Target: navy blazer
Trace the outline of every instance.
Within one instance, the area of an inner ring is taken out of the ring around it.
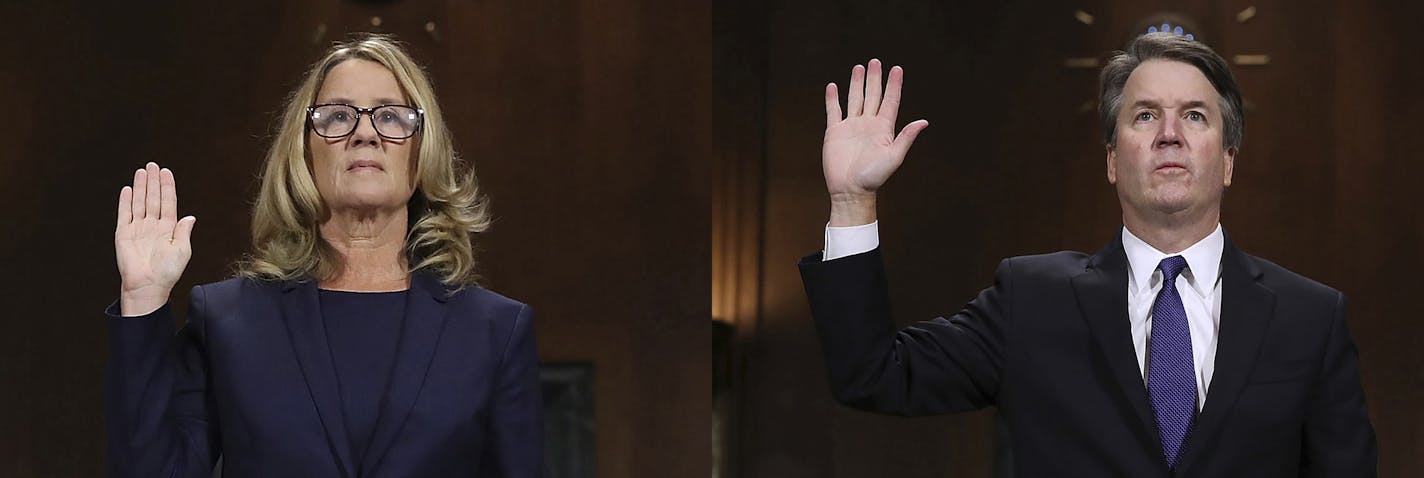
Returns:
[[[542,443],[542,408],[530,307],[479,287],[469,287],[451,295],[435,277],[417,271],[412,277],[399,347],[368,453],[362,460],[352,456],[315,282],[267,282],[236,278],[192,288],[187,324],[176,335],[169,305],[142,317],[119,317],[116,303],[108,309],[111,348],[105,384],[110,477],[210,477],[221,455],[224,478],[261,477],[530,477],[539,475]]]
[[[879,250],[823,262],[817,253],[799,264],[837,399],[865,410],[902,415],[942,414],[996,406],[1008,425],[1017,477],[1370,477],[1376,475],[1376,445],[1361,384],[1356,350],[1345,323],[1344,298],[1340,292],[1240,251],[1227,239],[1221,260],[1222,298],[1215,372],[1204,403],[1175,470],[1167,466],[1130,334],[1127,304],[1127,260],[1118,235],[1096,255],[1068,252],[1010,258],[1001,262],[993,285],[955,314],[895,330]]]

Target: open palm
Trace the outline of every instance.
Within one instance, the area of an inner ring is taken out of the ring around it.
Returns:
[[[825,92],[827,123],[822,152],[823,168],[828,190],[833,198],[843,195],[862,195],[874,193],[902,163],[909,148],[918,134],[929,125],[927,121],[919,120],[906,125],[899,135],[895,135],[894,128],[899,105],[904,71],[898,66],[891,69],[883,97],[881,93],[881,66],[879,61],[871,59],[867,68],[857,65],[853,68],[847,96],[846,112],[843,119],[836,84],[828,84]]]
[[[140,315],[151,312],[166,303],[169,293],[180,277],[191,256],[190,236],[196,219],[190,216],[179,219],[177,213],[176,184],[172,172],[149,162],[145,168],[135,172],[133,187],[123,187],[119,196],[115,243],[116,258],[121,278],[121,306],[123,316]]]

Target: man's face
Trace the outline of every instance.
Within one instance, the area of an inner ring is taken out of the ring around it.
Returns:
[[[1142,63],[1131,73],[1124,87],[1122,104],[1117,117],[1116,145],[1107,147],[1107,174],[1109,182],[1115,185],[1125,214],[1133,214],[1139,217],[1161,215],[1193,214],[1205,211],[1218,214],[1224,188],[1230,185],[1236,149],[1223,149],[1223,119],[1219,95],[1208,80],[1197,68],[1185,63],[1166,60],[1150,60]]]

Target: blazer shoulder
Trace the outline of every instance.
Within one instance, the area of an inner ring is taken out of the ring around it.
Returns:
[[[281,291],[281,283],[263,281],[242,277],[232,277],[224,280],[193,286],[191,295],[194,302],[200,299],[209,307],[224,307],[235,306],[242,303],[244,299],[251,299],[253,294],[273,293]]]
[[[1333,302],[1339,299],[1343,295],[1340,291],[1322,283],[1309,278],[1265,259],[1243,253],[1245,259],[1252,262],[1260,271],[1260,282],[1277,293],[1300,297],[1306,297]]]
[[[514,321],[523,316],[528,316],[531,312],[530,307],[524,303],[479,286],[468,286],[456,292],[448,298],[448,303],[457,309],[465,312],[465,315],[498,321]]]
[[[999,272],[1011,272],[1015,278],[1040,279],[1055,279],[1073,276],[1087,269],[1091,256],[1085,253],[1074,251],[1060,251],[1051,253],[1017,256],[1006,258],[1000,263]]]

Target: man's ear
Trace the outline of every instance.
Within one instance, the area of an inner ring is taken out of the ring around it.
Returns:
[[[1115,148],[1112,144],[1105,145],[1106,153],[1106,170],[1107,178],[1110,184],[1116,184],[1115,155]],[[1229,182],[1229,166],[1228,168],[1228,184]]]
[[[1232,180],[1232,175],[1234,167],[1234,159],[1237,154],[1238,150],[1236,147],[1229,147],[1224,152],[1224,186],[1230,187]]]

